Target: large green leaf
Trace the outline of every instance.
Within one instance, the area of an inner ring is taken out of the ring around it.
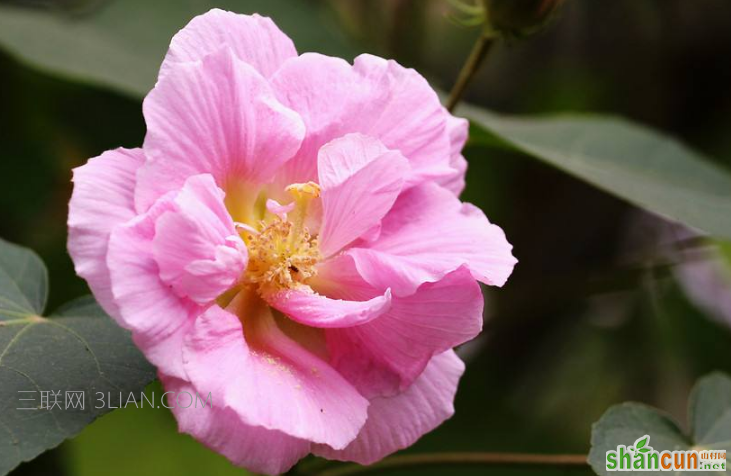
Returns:
[[[492,146],[499,144],[522,152],[550,164],[640,207],[719,237],[731,238],[731,172],[715,165],[702,156],[675,140],[660,133],[622,119],[595,115],[562,115],[553,117],[523,118],[503,116],[470,106],[463,106],[460,113],[470,118],[483,131],[477,131],[475,142]]]
[[[88,13],[73,15],[56,11],[0,5],[0,46],[24,62],[54,74],[80,81],[106,86],[137,97],[143,96],[154,85],[158,69],[172,36],[193,17],[215,7],[243,13],[258,13],[272,17],[282,30],[294,39],[299,52],[314,51],[344,57],[353,57],[355,52],[332,21],[328,21],[321,2],[294,0],[111,0],[102,2],[98,8]]]
[[[127,395],[131,392],[139,394],[154,377],[154,371],[133,344],[128,332],[116,325],[89,296],[65,305],[50,317],[42,317],[47,294],[47,272],[41,260],[31,251],[0,239],[0,475],[4,475],[20,463],[31,459],[75,435],[96,418],[111,409],[98,407],[98,392]],[[84,409],[78,408],[78,400],[72,405],[72,392],[83,392]]]
[[[606,476],[613,473],[606,469],[606,455],[608,450],[616,450],[618,445],[630,446],[639,438],[647,434],[650,438],[649,444],[656,451],[688,450],[692,448],[699,448],[731,451],[731,377],[718,373],[714,373],[699,380],[692,392],[689,401],[689,416],[692,436],[685,435],[671,417],[653,408],[637,403],[627,403],[611,407],[592,428],[592,446],[588,461],[597,474]],[[634,471],[633,474],[650,476],[658,472]],[[704,472],[684,472],[685,476],[712,474]]]

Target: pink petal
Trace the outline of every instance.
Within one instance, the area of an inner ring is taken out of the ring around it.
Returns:
[[[193,329],[195,317],[203,311],[188,304],[183,306],[188,315],[181,315],[170,312],[166,319],[169,323],[169,328],[164,332],[156,332],[132,331],[132,337],[135,344],[143,353],[148,361],[157,367],[159,372],[164,372],[176,378],[187,378],[183,363],[183,350],[185,338]]]
[[[451,191],[458,197],[465,188],[465,176],[468,164],[461,152],[467,140],[469,125],[468,121],[462,118],[455,117],[447,112],[447,129],[450,139],[450,165],[454,171],[452,174],[437,179],[437,183]]]
[[[336,328],[356,326],[366,323],[382,315],[389,310],[391,303],[391,290],[386,290],[384,294],[362,301],[355,301],[332,299],[315,293],[308,289],[283,290],[267,297],[267,301],[274,307],[296,322],[312,327],[323,328]]]
[[[202,173],[211,173],[219,186],[225,190],[230,186],[251,188],[271,180],[275,171],[297,151],[304,134],[304,127],[298,115],[277,102],[267,81],[249,65],[236,58],[230,49],[226,48],[210,54],[198,62],[177,64],[160,80],[144,101],[143,108],[148,130],[144,145],[148,162],[138,171],[138,184],[135,197],[138,211],[142,212],[166,192],[179,189],[188,177]]]
[[[354,258],[359,272],[369,283],[378,288],[391,287],[396,296],[411,295],[421,283],[439,281],[442,277],[462,266],[466,266],[476,279],[490,285],[502,286],[510,275],[517,260],[511,254],[512,247],[508,242],[502,229],[490,223],[481,210],[467,203],[463,204],[449,191],[434,184],[425,184],[412,188],[402,194],[386,217],[382,221],[381,234],[376,241],[357,243],[346,252]]]
[[[221,406],[214,395],[210,395],[211,407],[200,408],[208,400],[209,396],[196,391],[192,385],[182,380],[160,375],[165,390],[183,399],[182,405],[188,405],[188,396],[185,392],[202,401],[187,408],[170,403],[171,409],[178,423],[179,431],[189,434],[209,448],[225,456],[234,464],[255,472],[272,475],[284,473],[310,452],[310,442],[289,436],[281,432],[245,424],[234,410]]]
[[[234,224],[223,203],[224,193],[216,185],[211,175],[205,174],[189,178],[175,200],[178,209],[165,212],[157,219],[152,247],[153,256],[159,267],[159,275],[162,281],[170,286],[180,297],[189,298],[199,304],[207,304],[231,287],[239,278],[245,269],[247,262],[246,247],[236,231]]]
[[[229,47],[238,59],[250,65],[265,77],[271,76],[287,59],[298,56],[294,44],[275,24],[270,18],[254,14],[249,16],[215,9],[194,18],[172,38],[169,50],[161,67],[160,76],[166,75],[176,64],[197,61],[225,46]]]
[[[162,198],[146,213],[114,229],[110,238],[107,259],[114,297],[119,309],[119,321],[121,325],[131,330],[135,341],[148,359],[163,372],[172,376],[184,378],[185,373],[182,367],[182,337],[200,310],[193,302],[181,299],[169,286],[160,280],[158,265],[152,254],[152,242],[155,235],[155,220],[164,213],[176,209],[174,193]]]
[[[454,411],[453,402],[459,380],[464,371],[464,364],[451,349],[434,357],[421,375],[411,387],[403,393],[393,397],[373,398],[368,409],[368,420],[355,441],[342,450],[335,450],[324,445],[315,445],[313,449],[314,454],[330,459],[345,461],[354,461],[363,465],[371,464],[398,450],[411,446],[423,435],[433,430],[453,415]]]
[[[109,315],[117,318],[118,310],[113,298],[106,258],[110,233],[115,226],[135,217],[134,202],[135,172],[143,164],[145,159],[141,149],[119,149],[105,152],[101,156],[90,159],[85,165],[74,169],[74,188],[69,207],[68,227],[69,225],[68,250],[74,262],[76,273],[86,280],[97,300]]]
[[[409,169],[409,162],[397,151],[389,151],[379,140],[358,134],[350,134],[326,144],[321,148],[318,157],[319,183],[322,189],[323,219],[319,236],[319,247],[324,256],[330,256],[377,225],[394,203],[403,186],[405,177]]]
[[[228,307],[242,317],[235,315],[216,306],[211,307],[195,322],[195,329],[188,337],[184,353],[186,371],[196,389],[205,394],[211,392],[220,402],[220,406],[229,407],[236,412],[245,424],[279,431],[293,437],[326,444],[336,448],[342,448],[355,438],[365,421],[368,402],[329,365],[286,335],[277,327],[269,307],[254,294],[241,292]]]
[[[413,70],[404,68],[395,62],[369,55],[358,56],[353,66],[340,59],[311,53],[306,53],[285,63],[272,77],[272,83],[280,100],[301,115],[307,127],[307,135],[297,156],[287,163],[282,180],[284,184],[314,180],[317,176],[317,154],[321,146],[348,133],[359,132],[379,139],[387,148],[398,151],[409,160],[412,170],[408,182],[412,184],[450,174],[454,171],[449,165],[450,143],[446,127],[446,116],[436,94],[423,77]]]
[[[326,337],[332,365],[337,369],[366,396],[390,395],[407,389],[421,373],[433,356],[473,339],[482,329],[483,297],[479,286],[466,268],[460,268],[435,283],[427,283],[420,286],[413,295],[393,298],[391,308],[381,316],[361,325],[346,328],[328,329]],[[350,257],[343,255],[324,267],[313,285],[320,291],[332,297],[347,299],[365,299],[378,294],[377,290],[366,283],[357,273]]]

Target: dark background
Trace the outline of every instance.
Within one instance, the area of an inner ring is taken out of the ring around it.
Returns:
[[[689,302],[667,268],[658,264],[664,252],[651,238],[664,224],[629,205],[530,158],[500,150],[468,145],[465,155],[470,163],[464,200],[474,202],[505,230],[521,263],[504,289],[486,289],[486,323],[483,335],[460,351],[469,365],[456,400],[457,416],[407,451],[415,452],[459,450],[588,453],[591,426],[611,404],[629,400],[641,401],[666,410],[684,422],[686,397],[695,379],[713,369],[731,370],[729,328],[708,319]],[[569,0],[541,34],[499,44],[467,91],[465,100],[503,113],[590,111],[622,115],[671,133],[725,166],[731,166],[731,4],[724,0]],[[36,250],[48,264],[51,277],[50,309],[89,290],[75,274],[65,247],[71,169],[107,149],[141,145],[145,131],[139,100],[100,88],[59,79],[28,68],[0,50],[0,236]],[[177,434],[173,418],[162,410],[128,408],[102,418],[76,438],[12,474],[127,475],[245,474],[184,435]],[[341,30],[350,50],[376,53],[417,69],[441,90],[448,92],[478,33],[451,20],[449,2],[437,0],[321,1],[328,27]],[[80,9],[86,2],[18,2],[37,8]],[[461,469],[459,474],[483,474],[485,469]],[[239,12],[251,13],[249,2],[242,0]],[[89,15],[106,3],[94,2]],[[510,474],[539,474],[534,472],[510,470]]]

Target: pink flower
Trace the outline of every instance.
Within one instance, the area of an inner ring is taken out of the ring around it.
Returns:
[[[283,473],[307,453],[368,464],[409,445],[451,416],[457,384],[464,367],[451,348],[473,338],[481,331],[483,302],[478,282],[501,286],[516,264],[502,229],[489,223],[482,211],[456,198],[463,187],[466,164],[460,153],[466,139],[467,123],[448,114],[427,82],[416,72],[372,55],[360,55],[352,65],[340,59],[309,53],[298,56],[292,42],[269,19],[214,10],[196,18],[173,38],[157,83],[143,103],[148,132],[142,149],[108,151],[75,170],[69,217],[69,249],[79,275],[85,278],[103,308],[134,335],[134,341],[157,368],[166,390],[212,395],[214,409],[174,409],[180,428],[237,464],[263,473]]]

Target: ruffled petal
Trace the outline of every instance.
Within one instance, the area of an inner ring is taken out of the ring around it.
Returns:
[[[286,60],[297,56],[297,52],[291,39],[280,30],[270,18],[257,15],[244,15],[213,8],[208,12],[194,18],[172,38],[170,47],[161,67],[160,76],[166,75],[176,64],[197,61],[225,46],[229,47],[237,58],[251,66],[267,78],[278,69]]]
[[[176,315],[170,313],[169,327],[163,332],[153,333],[148,332],[132,331],[132,337],[135,344],[143,353],[149,362],[156,366],[159,371],[181,379],[187,379],[183,363],[183,351],[184,341],[188,333],[192,331],[196,316],[203,310],[188,304],[184,304],[179,308],[188,313]],[[173,311],[181,311],[173,309]]]
[[[398,450],[411,446],[423,435],[433,430],[455,413],[453,403],[459,380],[464,371],[464,364],[453,351],[449,350],[433,358],[422,374],[410,388],[397,396],[372,399],[368,411],[368,420],[355,441],[342,450],[336,450],[324,445],[313,445],[313,453],[329,459],[345,461],[353,461],[364,465],[371,464]]]
[[[286,290],[267,296],[267,302],[296,322],[312,327],[321,328],[338,328],[354,326],[358,326],[373,320],[387,312],[391,305],[391,293],[388,289],[383,294],[364,301],[354,301],[333,299],[315,293],[308,289],[296,289],[294,290]]]
[[[235,411],[227,407],[219,406],[213,394],[201,394],[189,383],[182,380],[159,375],[166,391],[182,396],[185,392],[200,400],[200,405],[187,407],[172,405],[171,409],[178,423],[179,432],[188,433],[207,447],[225,456],[234,464],[258,473],[273,475],[284,473],[310,452],[310,442],[289,436],[281,432],[245,424]],[[200,407],[210,401],[212,407]]]
[[[374,241],[357,243],[346,252],[354,258],[358,271],[369,283],[377,288],[391,287],[396,296],[411,295],[422,283],[438,281],[447,274],[465,265],[479,281],[491,285],[502,286],[510,275],[517,261],[511,253],[512,247],[508,242],[501,228],[489,222],[482,211],[470,204],[460,202],[453,193],[435,184],[424,184],[404,191],[383,221],[380,236]]]
[[[462,150],[467,140],[469,125],[468,121],[462,118],[455,117],[447,112],[447,129],[450,139],[450,165],[454,171],[452,174],[437,178],[437,182],[445,188],[451,191],[458,197],[466,186],[465,179],[468,163],[462,154]]]
[[[320,150],[318,156],[318,165],[319,183],[322,189],[323,218],[318,240],[321,252],[326,257],[336,253],[343,247],[356,239],[378,224],[392,206],[401,190],[409,168],[408,161],[398,152],[388,150],[379,140],[358,134],[350,134],[326,144]]]
[[[272,77],[272,83],[280,100],[301,115],[307,127],[307,136],[295,158],[287,163],[282,179],[284,184],[314,180],[317,176],[317,153],[321,146],[348,133],[358,132],[377,138],[391,150],[397,150],[409,160],[412,170],[407,183],[412,184],[452,174],[453,170],[449,165],[450,147],[445,114],[436,94],[423,77],[413,70],[402,67],[398,63],[369,55],[358,56],[352,66],[344,60],[311,53],[306,53],[285,63]]]
[[[195,322],[195,329],[188,337],[184,351],[186,371],[192,383],[200,393],[216,395],[223,407],[229,407],[236,412],[245,424],[282,432],[292,437],[326,444],[336,448],[342,448],[355,438],[365,421],[368,403],[354,388],[323,360],[311,353],[282,332],[276,324],[270,308],[253,293],[241,292],[227,308],[241,317],[215,306],[211,307]]]
[[[203,307],[228,290],[238,279],[246,267],[247,259],[245,246],[223,204],[224,195],[209,174],[191,176],[180,191],[167,194],[157,201],[147,212],[114,229],[110,241],[108,257],[114,296],[119,306],[121,324],[132,330],[135,341],[149,359],[167,374],[177,377],[186,375],[182,369],[182,341],[194,318],[203,311]]]
[[[473,339],[482,329],[483,298],[479,285],[466,268],[462,267],[434,283],[422,284],[412,296],[393,297],[390,309],[382,315],[361,325],[346,328],[328,329],[325,333],[331,364],[367,397],[392,395],[408,388],[422,372],[433,356]],[[324,267],[313,284],[318,291],[337,298],[362,300],[378,294],[378,290],[370,286],[359,276],[351,258],[345,254]]]
[[[68,227],[69,225],[68,249],[75,266],[76,273],[86,280],[97,300],[107,313],[116,319],[118,315],[118,309],[113,298],[106,258],[110,233],[114,227],[135,217],[134,201],[135,173],[145,160],[142,149],[119,149],[105,152],[101,156],[90,159],[85,165],[74,169],[74,189],[69,205]]]
[[[204,174],[189,178],[181,191],[175,199],[177,210],[164,212],[156,221],[152,252],[160,270],[159,274],[162,281],[170,286],[180,297],[188,298],[201,305],[209,303],[233,285],[245,270],[247,262],[246,248],[224,206],[224,193],[216,185],[211,175]]]
[[[161,199],[146,213],[114,229],[110,237],[107,261],[110,272],[113,294],[119,309],[119,321],[122,326],[131,330],[135,341],[147,358],[163,372],[176,377],[185,378],[185,373],[182,367],[182,338],[194,319],[200,312],[200,307],[191,301],[182,299],[166,284],[159,278],[159,267],[152,254],[152,242],[155,235],[155,221],[163,213],[176,210],[175,194],[171,193]]]
[[[143,147],[148,161],[139,171],[135,200],[138,212],[143,212],[162,195],[169,191],[179,189],[188,177],[203,173],[212,173],[218,185],[228,193],[230,187],[237,187],[236,193],[244,193],[246,189],[255,194],[256,187],[271,180],[276,170],[297,152],[304,133],[304,125],[298,115],[278,102],[266,80],[249,65],[236,58],[230,49],[226,48],[210,54],[198,62],[177,64],[160,80],[144,101],[143,108],[148,130]]]

